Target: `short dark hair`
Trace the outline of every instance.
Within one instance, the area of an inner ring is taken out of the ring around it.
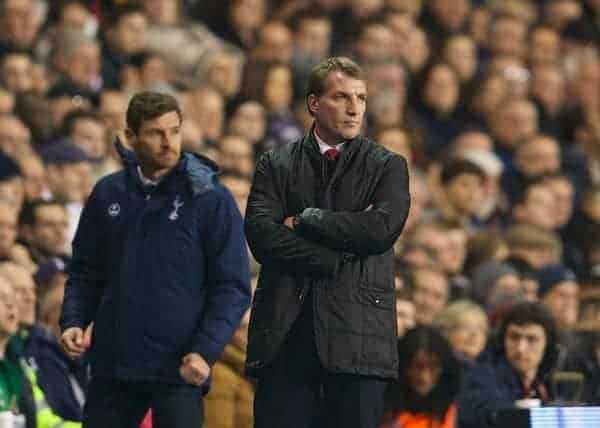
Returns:
[[[77,122],[81,120],[88,120],[104,125],[104,121],[100,115],[93,111],[84,109],[76,109],[67,113],[62,121],[61,132],[63,136],[70,136]]]
[[[64,204],[56,200],[46,200],[38,199],[31,201],[26,201],[23,206],[20,213],[19,220],[19,225],[24,225],[33,226],[37,221],[37,212],[38,208],[50,206],[59,206],[66,209]]]
[[[163,93],[144,91],[135,94],[130,100],[126,114],[127,127],[137,135],[144,121],[152,120],[170,112],[176,112],[181,120],[182,114],[178,101],[171,95]]]
[[[307,102],[310,95],[321,96],[325,91],[325,81],[330,73],[338,71],[348,76],[363,81],[367,80],[366,79],[364,72],[360,66],[350,58],[341,56],[337,56],[335,57],[331,57],[317,64],[311,71],[306,88],[306,100]]]
[[[474,163],[468,160],[455,158],[449,161],[443,168],[441,172],[441,183],[444,185],[451,181],[455,178],[460,175],[466,174],[473,175],[477,176],[481,181],[485,179],[486,176],[484,171],[480,167]]]
[[[506,312],[502,321],[499,331],[499,346],[503,355],[505,351],[504,346],[504,341],[508,326],[512,325],[523,326],[529,324],[540,325],[543,329],[546,336],[546,346],[543,358],[537,371],[543,376],[551,371],[556,362],[557,357],[558,331],[557,325],[551,313],[539,302],[523,302],[515,305]]]

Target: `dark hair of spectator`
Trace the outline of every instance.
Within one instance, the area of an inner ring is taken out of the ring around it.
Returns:
[[[325,91],[325,81],[331,72],[340,72],[352,78],[364,81],[366,78],[362,69],[358,64],[349,58],[340,56],[341,57],[331,57],[321,62],[313,68],[308,79],[306,90],[306,98],[307,102],[310,95],[321,96]]]
[[[114,27],[118,25],[121,19],[130,15],[135,14],[144,14],[144,10],[141,5],[137,2],[130,2],[118,6],[113,9],[109,14],[108,19],[105,20],[108,27]]]
[[[176,112],[181,120],[182,116],[181,110],[177,101],[172,95],[154,92],[145,91],[134,94],[129,104],[126,115],[126,120],[128,128],[137,135],[143,123],[143,122],[152,120],[170,112]]]
[[[497,344],[500,354],[504,356],[504,339],[506,335],[507,328],[511,325],[524,326],[530,324],[538,325],[543,328],[546,336],[546,346],[544,355],[538,369],[538,376],[543,377],[551,371],[557,360],[557,349],[558,331],[556,323],[550,312],[541,304],[537,302],[523,302],[515,305],[505,313],[499,331]]]
[[[538,176],[526,180],[523,186],[519,190],[516,195],[513,205],[513,207],[524,204],[529,196],[530,191],[533,187],[540,186],[546,186],[547,184],[544,179],[544,176]]]
[[[27,201],[24,203],[20,213],[19,220],[19,225],[24,225],[33,226],[37,221],[37,212],[38,208],[42,207],[53,206],[59,206],[63,208],[65,207],[61,202],[54,200],[45,200],[39,199],[32,201]]]
[[[291,28],[294,32],[298,32],[305,21],[311,21],[309,20],[318,21],[323,21],[332,22],[329,16],[319,11],[308,10],[304,10],[292,16],[291,23]]]
[[[67,113],[62,121],[61,132],[63,136],[70,136],[76,124],[80,120],[88,120],[102,124],[105,124],[100,115],[92,111],[83,109],[76,109]]]
[[[396,414],[400,411],[407,410],[413,413],[425,413],[441,421],[451,404],[455,401],[460,388],[461,378],[461,367],[453,352],[449,343],[437,329],[429,326],[419,326],[407,332],[403,339],[398,342],[399,364],[399,379],[390,384],[387,389],[385,405],[387,414]],[[419,351],[424,351],[434,355],[439,361],[441,368],[440,376],[437,383],[429,394],[425,397],[421,397],[412,390],[407,379],[407,369]]]
[[[478,166],[472,162],[464,159],[451,159],[448,163],[444,165],[442,169],[440,178],[443,185],[448,183],[458,176],[468,174],[477,176],[482,182],[486,176],[484,171]]]

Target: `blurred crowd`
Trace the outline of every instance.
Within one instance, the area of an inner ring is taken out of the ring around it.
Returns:
[[[0,382],[0,411],[14,408],[37,415],[37,426],[55,426],[43,421],[81,421],[86,381],[86,363],[69,361],[58,348],[58,318],[73,236],[86,198],[97,179],[121,168],[114,142],[123,135],[127,105],[131,95],[144,89],[174,94],[184,108],[184,147],[217,161],[222,171],[220,177],[244,213],[256,159],[265,151],[295,141],[311,128],[303,89],[311,68],[329,55],[349,55],[366,69],[368,81],[367,124],[363,133],[409,161],[412,203],[405,229],[396,246],[398,335],[411,331],[401,344],[401,382],[411,385],[411,369],[432,366],[434,383],[449,382],[443,416],[453,407],[460,388],[439,373],[454,372],[446,354],[457,356],[457,370],[472,366],[498,334],[508,334],[504,323],[514,306],[525,302],[548,311],[557,325],[555,369],[585,374],[585,401],[600,403],[600,237],[600,0],[315,0],[0,0],[0,365],[33,386],[29,403],[18,404],[10,381]],[[206,428],[251,427],[253,384],[243,375],[248,317],[213,370],[213,389],[205,400]],[[436,414],[439,408],[429,406],[433,386],[412,401],[396,388],[390,391],[391,414],[408,403]]]

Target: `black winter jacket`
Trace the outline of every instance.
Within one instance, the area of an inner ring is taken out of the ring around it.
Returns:
[[[305,296],[312,296],[316,345],[322,365],[330,371],[392,378],[397,376],[397,361],[392,246],[402,231],[409,209],[408,171],[406,161],[366,138],[360,137],[347,141],[339,159],[333,165],[322,156],[312,131],[304,139],[266,153],[258,162],[246,214],[246,233],[251,250],[262,266],[251,314],[246,370],[251,375],[256,375],[273,359],[299,313]],[[283,224],[284,219],[298,214],[296,228],[292,230]]]

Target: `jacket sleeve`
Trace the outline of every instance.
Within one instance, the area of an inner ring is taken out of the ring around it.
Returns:
[[[331,249],[348,252],[359,255],[369,255],[378,254],[388,251],[393,245],[399,236],[404,226],[410,206],[409,181],[407,163],[402,157],[392,156],[384,165],[384,171],[376,186],[368,209],[360,212],[334,211],[316,208],[307,208],[298,216],[296,230],[299,235],[316,242],[322,243]]]
[[[238,326],[242,317],[249,306],[251,297],[249,265],[247,247],[244,235],[242,218],[232,196],[224,187],[217,185],[214,192],[217,196],[214,202],[214,208],[208,211],[209,219],[206,223],[206,229],[203,234],[206,238],[204,245],[207,262],[207,281],[208,287],[204,311],[199,328],[193,340],[191,352],[199,353],[211,366],[219,358]]]
[[[285,218],[284,205],[282,200],[283,196],[278,193],[274,184],[274,176],[269,154],[263,156],[257,164],[252,188],[249,196],[246,213],[245,228],[249,245],[256,259],[262,264],[284,265],[290,269],[305,274],[333,275],[337,270],[342,254],[338,252],[299,236],[292,230],[283,224]]]
[[[78,327],[85,328],[92,320],[101,297],[106,280],[105,260],[106,256],[105,234],[101,227],[102,222],[99,214],[101,210],[98,201],[98,185],[94,190],[86,203],[81,215],[73,243],[73,253],[69,268],[69,276],[66,285],[60,320],[60,326],[63,331],[70,327]]]

